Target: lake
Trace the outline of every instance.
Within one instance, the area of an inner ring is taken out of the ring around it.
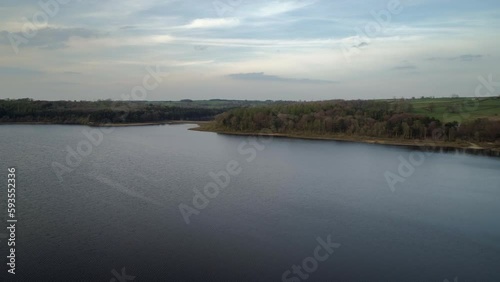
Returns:
[[[16,226],[16,276],[7,275],[5,268],[7,249],[5,234],[1,237],[2,281],[324,281],[454,281],[500,281],[500,158],[495,158],[449,153],[417,154],[409,149],[386,146],[328,141],[297,140],[281,138],[263,139],[190,131],[194,125],[172,125],[100,129],[83,126],[46,125],[1,125],[0,130],[1,182],[5,190],[1,193],[0,210],[6,219],[7,167],[16,167],[16,207],[18,222]],[[386,178],[388,174],[394,181],[392,187]],[[409,166],[398,169],[404,163]]]

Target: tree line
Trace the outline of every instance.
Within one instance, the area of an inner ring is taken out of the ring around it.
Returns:
[[[437,118],[412,113],[413,107],[410,103],[391,103],[387,101],[365,100],[350,101],[336,100],[337,101],[306,102],[270,105],[266,106],[234,109],[216,116],[214,126],[219,130],[245,132],[257,132],[263,129],[269,129],[275,133],[291,134],[340,135],[395,138],[408,139],[436,139],[436,132],[440,132],[439,138],[448,141],[464,140],[485,141],[494,141],[500,139],[500,121],[483,118],[463,123],[453,122],[443,123]]]
[[[37,101],[30,99],[9,100],[0,100],[0,122],[36,122],[68,124],[93,124],[116,123],[134,123],[185,120],[190,121],[211,120],[218,114],[222,113],[225,109],[206,108],[194,107],[180,107],[163,105],[160,103],[151,103],[143,101],[114,101],[108,100],[92,102],[90,101]]]

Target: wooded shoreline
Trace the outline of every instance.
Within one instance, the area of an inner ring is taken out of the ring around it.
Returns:
[[[500,156],[500,97],[487,97],[479,99],[474,98],[406,99],[380,100],[333,100],[309,102],[275,101],[242,101],[222,100],[169,102],[165,101],[37,101],[30,99],[8,100],[0,100],[0,125],[11,124],[34,124],[81,125],[93,127],[119,127],[148,126],[174,124],[198,124],[199,128],[193,130],[214,132],[222,134],[252,136],[264,129],[269,129],[269,134],[275,137],[314,140],[328,140],[397,146],[429,151],[460,152],[481,155]]]
[[[211,123],[210,121],[162,121],[164,122],[144,123],[120,123],[98,124],[88,125],[90,124],[70,124],[43,122],[16,122],[0,123],[0,126],[5,125],[78,125],[94,127],[124,127],[147,126],[172,125],[181,124],[191,124],[199,126],[188,129],[193,131],[210,132],[224,135],[241,136],[271,136],[274,138],[283,138],[307,140],[326,141],[349,142],[401,147],[423,151],[434,152],[453,152],[495,157],[500,157],[500,145],[492,143],[479,143],[479,144],[467,142],[453,142],[426,140],[400,140],[388,138],[362,137],[358,136],[324,135],[291,134],[271,133],[247,132],[233,132],[215,129],[205,126]]]
[[[399,140],[387,138],[362,137],[356,136],[341,136],[327,135],[321,136],[315,135],[268,133],[250,132],[234,132],[211,129],[201,125],[196,128],[191,128],[188,130],[207,132],[211,132],[224,135],[243,136],[271,136],[275,138],[283,138],[309,140],[326,141],[349,142],[400,147],[429,152],[440,152],[463,153],[477,155],[496,157],[500,157],[500,145],[492,143],[482,143],[478,144],[465,142],[453,142],[426,140]]]

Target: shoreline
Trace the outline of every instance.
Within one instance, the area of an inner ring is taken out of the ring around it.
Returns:
[[[296,134],[281,134],[279,133],[265,134],[254,132],[233,132],[203,128],[203,126],[198,126],[200,127],[188,129],[190,130],[204,132],[211,132],[224,135],[239,136],[270,136],[280,138],[307,140],[326,141],[347,142],[368,144],[409,148],[423,151],[438,152],[456,152],[495,157],[500,157],[500,145],[492,143],[481,143],[478,145],[474,143],[466,142],[459,143],[455,142],[436,141],[428,140],[398,140],[387,138],[361,137],[343,136],[311,136]]]
[[[183,124],[194,124],[200,126],[208,123],[211,121],[162,121],[160,122],[155,122],[133,123],[114,123],[92,124],[66,123],[46,122],[0,122],[0,126],[5,125],[62,125],[75,126],[75,125],[79,126],[100,127],[123,127],[146,126],[170,125]]]
[[[456,152],[495,157],[500,157],[500,145],[493,143],[480,143],[479,144],[464,141],[460,143],[456,142],[435,141],[429,140],[406,140],[386,138],[364,137],[357,137],[341,135],[318,135],[284,134],[280,133],[264,134],[256,132],[238,132],[226,131],[208,128],[204,126],[212,122],[210,121],[182,121],[169,121],[136,123],[119,123],[97,124],[58,123],[50,122],[10,122],[0,123],[0,126],[5,125],[65,125],[72,126],[76,125],[94,127],[128,127],[191,124],[199,126],[187,129],[189,130],[203,132],[210,132],[224,135],[237,136],[270,136],[278,138],[296,139],[303,140],[329,141],[359,143],[398,147],[402,147],[424,151],[437,152]]]

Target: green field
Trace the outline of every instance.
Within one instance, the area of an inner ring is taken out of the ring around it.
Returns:
[[[186,99],[179,101],[153,101],[148,103],[152,104],[156,104],[164,106],[177,107],[203,108],[214,109],[229,109],[241,107],[257,106],[261,106],[275,103],[279,102],[269,101],[243,100],[227,100],[223,99],[201,100],[192,100]]]
[[[465,97],[461,98],[423,98],[399,100],[387,100],[394,105],[400,103],[412,105],[409,112],[433,117],[446,123],[455,121],[460,122],[471,121],[480,118],[486,118],[500,120],[500,97],[488,97],[476,99],[476,98]],[[298,103],[290,101],[264,101],[234,100],[215,99],[211,100],[200,100],[166,101],[148,102],[165,106],[182,107],[201,108],[220,109],[225,110],[242,107],[254,107],[284,103]]]
[[[438,119],[444,122],[449,122],[456,121],[461,122],[473,120],[480,118],[487,118],[500,120],[500,97],[488,97],[484,98],[434,98],[410,99],[404,100],[412,105],[411,112],[417,114],[427,115]],[[398,103],[398,100],[391,100],[391,103]]]

